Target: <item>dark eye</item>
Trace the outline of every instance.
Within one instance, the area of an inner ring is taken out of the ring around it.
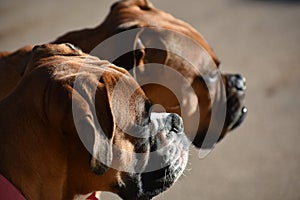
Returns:
[[[219,77],[219,71],[217,70],[212,70],[214,71],[210,71],[208,74],[208,78],[209,82],[213,83],[217,81]]]

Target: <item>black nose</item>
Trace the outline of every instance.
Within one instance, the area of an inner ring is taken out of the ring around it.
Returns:
[[[167,120],[168,124],[170,124],[170,131],[172,131],[178,134],[182,134],[183,132],[183,122],[180,116],[176,114],[172,113],[173,114],[168,115]]]
[[[246,80],[242,75],[238,74],[233,74],[235,75],[230,75],[229,78],[230,85],[231,85],[237,89],[238,90],[245,90],[246,88]]]

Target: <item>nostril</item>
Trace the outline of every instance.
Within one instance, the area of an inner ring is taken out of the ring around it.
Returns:
[[[246,82],[245,78],[241,75],[239,74],[237,74],[233,76],[232,77],[231,79],[234,86],[237,90],[245,90],[246,88]]]
[[[171,130],[169,131],[172,131],[178,134],[181,134],[183,131],[183,125],[182,120],[180,116],[176,114],[170,114],[169,117],[171,124]]]
[[[177,127],[173,126],[171,130],[172,131],[176,133],[180,132],[179,131]]]

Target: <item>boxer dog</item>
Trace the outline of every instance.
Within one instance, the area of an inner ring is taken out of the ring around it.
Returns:
[[[151,112],[152,105],[134,79],[124,70],[108,62],[83,53],[72,45],[68,44],[54,45],[35,46],[30,53],[24,68],[20,66],[22,62],[16,64],[22,75],[21,79],[14,90],[0,101],[0,155],[1,159],[0,166],[1,184],[3,177],[22,193],[27,200],[49,199],[63,200],[72,199],[79,194],[85,194],[95,191],[109,191],[117,194],[124,199],[150,199],[170,187],[179,177],[186,166],[188,154],[188,140],[183,132],[183,121],[177,114]],[[4,197],[5,188],[1,185],[0,198]],[[16,199],[12,193],[11,199]]]
[[[191,92],[185,92],[187,88],[182,87],[179,83],[172,85],[182,91],[180,97],[176,96],[169,88],[159,84],[145,84],[142,87],[147,96],[153,103],[162,105],[166,111],[178,113],[183,117],[186,133],[193,142],[196,147],[210,148],[216,143],[213,141],[204,143],[206,134],[211,126],[217,140],[221,140],[227,133],[240,125],[246,116],[247,110],[244,105],[245,91],[245,78],[239,74],[223,74],[219,76],[218,69],[220,64],[219,60],[209,45],[197,31],[188,24],[178,19],[167,13],[156,8],[147,0],[123,0],[112,5],[110,12],[102,24],[95,28],[70,32],[58,38],[54,43],[69,42],[79,47],[84,51],[108,60],[119,66],[123,67],[132,73],[140,84],[152,74],[154,78],[161,80],[173,80],[175,76],[172,76],[161,68],[155,71],[151,64],[160,64],[175,70],[190,83],[189,84],[196,95]],[[129,36],[111,43],[105,48],[101,48],[97,53],[93,52],[98,45],[101,44],[117,34],[132,30],[134,33]],[[212,113],[214,105],[226,107],[224,117],[214,117]],[[112,56],[119,47],[132,50],[122,55]],[[213,124],[217,124],[222,127],[218,131]],[[195,121],[196,115],[200,112],[199,120]],[[222,95],[223,90],[226,94]]]

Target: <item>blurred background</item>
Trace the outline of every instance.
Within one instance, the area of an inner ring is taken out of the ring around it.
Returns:
[[[184,176],[169,190],[155,199],[159,200],[166,199],[178,200],[182,199],[191,200],[300,200],[300,68],[299,64],[300,52],[300,1],[292,0],[212,0],[206,1],[198,0],[170,1],[152,0],[155,6],[170,13],[194,26],[209,42],[222,62],[221,70],[227,72],[240,72],[247,78],[247,91],[246,102],[249,112],[244,124],[230,134],[204,159],[200,160],[196,149],[192,148],[189,167]],[[63,0],[59,1],[39,0],[0,0],[0,51],[13,51],[27,44],[39,44],[51,41],[68,31],[91,27],[100,24],[109,11],[112,0]],[[101,199],[119,199],[111,195],[104,194]]]

